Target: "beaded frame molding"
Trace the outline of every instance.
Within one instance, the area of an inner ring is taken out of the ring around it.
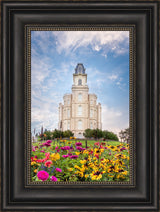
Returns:
[[[136,110],[136,54],[136,25],[93,25],[95,26],[89,25],[75,25],[71,26],[63,25],[43,25],[25,25],[25,41],[24,45],[25,53],[24,51],[25,63],[25,88],[24,92],[25,100],[25,129],[24,133],[25,141],[25,147],[24,152],[26,165],[25,163],[25,187],[36,186],[45,186],[50,185],[48,186],[72,185],[76,184],[77,185],[87,185],[91,184],[95,185],[99,185],[101,184],[109,186],[120,186],[135,187],[136,181],[136,139],[136,118],[135,114]],[[130,175],[129,181],[125,182],[106,182],[108,181],[102,182],[33,182],[31,179],[31,165],[30,167],[31,161],[31,31],[129,31],[129,137],[129,148],[130,162],[129,160],[130,165],[129,169]]]

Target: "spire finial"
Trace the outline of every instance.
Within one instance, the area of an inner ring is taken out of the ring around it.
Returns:
[[[83,64],[82,63],[78,63],[75,69],[75,74],[85,74],[85,69]]]

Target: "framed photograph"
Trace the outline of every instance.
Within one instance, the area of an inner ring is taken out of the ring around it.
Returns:
[[[135,179],[135,171],[133,167],[135,156],[133,152],[134,141],[129,132],[132,127],[134,106],[131,100],[136,98],[130,95],[133,94],[134,62],[135,55],[133,37],[135,37],[135,26],[118,27],[100,26],[90,28],[89,25],[66,27],[51,26],[47,28],[43,26],[27,26],[26,31],[26,37],[28,41],[26,60],[28,65],[27,70],[31,94],[31,102],[27,99],[29,111],[27,116],[31,117],[31,123],[28,121],[28,129],[31,129],[30,136],[27,142],[27,148],[29,167],[26,167],[28,171],[28,183],[45,184],[57,182],[58,184],[62,182],[73,183],[110,183],[132,184]],[[83,63],[75,63],[78,61],[84,61],[89,67],[87,71]],[[102,99],[98,104],[97,98]],[[129,98],[130,102],[130,115],[129,112]],[[63,99],[63,103],[59,103]]]
[[[45,2],[39,1],[2,1],[2,108],[1,112],[2,122],[1,148],[2,152],[2,173],[1,177],[2,185],[2,202],[1,207],[2,211],[7,210],[63,211],[67,210],[92,211],[140,210],[157,211],[159,207],[158,186],[158,168],[159,110],[159,91],[158,46],[158,9],[159,3],[155,1],[141,2],[120,2],[64,1],[60,2],[56,1]]]

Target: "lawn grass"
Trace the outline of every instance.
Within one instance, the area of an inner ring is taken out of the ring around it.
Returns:
[[[91,145],[92,146],[95,144],[93,143],[100,142],[104,142],[108,145],[112,145],[115,146],[120,144],[123,142],[115,141],[105,141],[91,140],[87,140],[87,145],[90,146]],[[86,141],[84,140],[80,140],[76,139],[74,140],[68,140],[66,141],[71,141],[73,144],[77,142],[81,142],[83,147],[87,146],[86,145]],[[40,143],[46,142],[43,140],[43,141],[33,142],[32,143],[33,146],[36,146]],[[59,144],[59,140],[58,143],[56,139],[55,142],[53,139],[55,145],[58,145]],[[128,144],[124,143],[122,144],[125,146]]]

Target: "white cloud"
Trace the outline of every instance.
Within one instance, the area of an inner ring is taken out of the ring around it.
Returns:
[[[113,108],[110,108],[106,105],[102,105],[102,129],[104,130],[108,130],[113,132],[117,134],[117,136],[119,132],[123,129],[127,128],[129,126],[129,122],[128,117],[129,111],[124,112],[122,111],[117,110]]]
[[[113,74],[107,77],[109,78],[109,79],[114,81],[115,80],[119,77],[117,76],[119,75]]]
[[[100,51],[101,49],[101,47],[97,45],[94,47],[95,52],[96,51]]]
[[[92,49],[96,51],[102,51],[103,54],[106,58],[107,52],[111,51],[115,53],[115,55],[119,54],[123,54],[127,52],[128,52],[129,39],[129,32],[127,31],[50,31],[52,32],[43,31],[39,32],[37,31],[33,33],[33,39],[36,39],[39,47],[44,52],[46,52],[49,45],[51,46],[53,45],[51,40],[54,38],[56,40],[55,42],[57,51],[60,53],[65,50],[65,53],[73,53],[77,48],[82,47],[86,48],[87,46],[91,46]],[[53,50],[55,47],[54,45]]]

